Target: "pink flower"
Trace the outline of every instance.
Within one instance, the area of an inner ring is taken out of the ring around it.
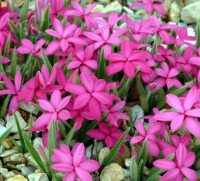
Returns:
[[[140,68],[140,71],[143,72],[149,73],[151,69],[146,65],[146,52],[141,50],[134,50],[132,49],[133,45],[131,41],[127,40],[122,40],[121,49],[121,53],[114,53],[110,54],[107,58],[111,63],[107,68],[107,75],[109,76],[117,73],[121,71],[124,71],[125,75],[130,78],[132,78],[134,75],[134,71],[138,68]]]
[[[70,70],[77,69],[77,68],[81,70],[81,72],[85,70],[92,70],[92,69],[96,70],[98,67],[97,61],[96,61],[94,57],[93,59],[94,51],[94,47],[95,46],[91,45],[89,46],[85,49],[81,48],[77,48],[74,52],[74,54],[71,60],[67,66],[67,69]]]
[[[193,65],[200,66],[200,48],[198,48],[197,51],[197,55],[192,55],[189,60],[189,62]]]
[[[68,24],[67,26],[63,27],[62,22],[55,18],[53,22],[53,25],[55,30],[51,29],[47,29],[46,32],[48,34],[53,37],[57,38],[59,40],[54,40],[48,45],[47,50],[46,49],[48,55],[53,53],[59,50],[61,50],[64,52],[67,50],[70,44],[77,45],[86,45],[86,43],[83,39],[79,37],[81,30],[76,26],[78,25],[72,24],[73,25]]]
[[[119,132],[117,127],[113,126],[110,126],[110,127],[105,123],[99,123],[98,126],[100,128],[96,128],[88,131],[87,134],[88,135],[93,138],[97,140],[103,140],[105,143],[107,147],[112,148],[115,144],[120,138],[122,136],[123,132]],[[128,140],[128,137],[127,138]]]
[[[0,90],[0,96],[5,95],[13,95],[9,105],[8,113],[11,115],[12,114],[17,110],[18,106],[18,104],[19,104],[17,99],[18,95],[19,94],[21,89],[22,77],[20,71],[17,71],[14,78],[14,85],[12,82],[6,75],[3,75],[3,81],[6,88],[5,90]]]
[[[139,136],[135,136],[131,139],[130,143],[133,144],[135,144],[143,142],[146,140],[147,142],[147,149],[151,155],[155,156],[156,157],[158,156],[160,152],[159,148],[157,144],[157,139],[156,132],[157,134],[161,127],[161,125],[160,124],[156,124],[156,123],[151,125],[146,131],[144,128],[144,126],[142,122],[137,122],[135,126],[137,131],[139,132]]]
[[[0,18],[5,14],[10,11],[10,7],[9,2],[6,2],[6,5],[8,6],[3,7],[2,4],[2,2],[0,2]]]
[[[187,151],[186,147],[182,144],[180,143],[176,151],[175,160],[175,161],[170,160],[166,159],[162,159],[154,161],[153,164],[156,167],[163,170],[167,170],[167,172],[161,177],[161,181],[178,180],[183,181],[184,179],[184,177],[188,179],[186,180],[192,181],[196,181],[197,179],[197,175],[195,171],[191,169],[190,168],[195,161],[195,154],[192,152]]]
[[[49,130],[52,121],[53,121],[57,122],[58,120],[63,121],[65,121],[72,117],[71,116],[69,112],[66,108],[67,104],[68,105],[70,98],[70,96],[68,96],[62,99],[61,96],[61,92],[57,90],[55,90],[52,95],[49,103],[49,101],[42,99],[40,99],[38,100],[39,104],[40,107],[45,111],[36,121],[34,125],[31,129],[32,131],[36,131]]]
[[[178,135],[170,135],[170,139],[172,143],[173,144],[170,144],[165,141],[158,141],[158,144],[159,146],[162,150],[163,155],[166,157],[176,152],[177,149],[180,143],[181,143],[186,146],[188,146],[190,143],[192,138],[189,135],[185,134],[184,136],[180,138]]]
[[[125,101],[120,101],[108,109],[107,107],[105,110],[107,114],[106,118],[108,122],[114,126],[119,127],[119,122],[117,121],[122,120],[130,120],[130,118],[125,114],[121,112],[121,109],[123,109],[125,105]]]
[[[156,68],[155,71],[158,76],[161,76],[152,82],[156,85],[156,89],[160,89],[166,85],[168,89],[172,88],[174,86],[178,88],[180,88],[182,85],[180,81],[175,78],[179,73],[179,71],[175,68],[169,68],[169,67],[166,62],[163,62],[162,64],[162,68]]]
[[[105,17],[106,15],[102,13],[92,13],[91,11],[95,8],[96,4],[97,3],[93,3],[88,6],[84,11],[84,9],[76,0],[72,0],[71,3],[71,4],[73,7],[73,9],[69,9],[65,10],[66,11],[62,14],[65,16],[72,16],[72,17],[76,16],[81,18],[86,24],[88,29],[91,29],[93,27],[97,27],[98,25],[98,21],[100,17]]]
[[[84,32],[83,34],[88,38],[94,41],[93,45],[94,45],[95,50],[103,48],[105,57],[107,57],[112,51],[112,45],[115,44],[120,44],[121,42],[120,38],[118,37],[121,36],[127,30],[123,29],[119,29],[113,33],[110,33],[110,28],[108,26],[104,26],[97,31],[99,32]]]
[[[134,8],[139,6],[143,6],[145,10],[148,14],[152,14],[152,13],[154,10],[160,13],[161,15],[165,15],[166,13],[165,9],[159,4],[157,3],[161,3],[164,1],[162,0],[138,0],[137,2],[131,5],[131,8]]]
[[[6,41],[8,37],[8,31],[6,29],[8,26],[9,13],[7,13],[2,16],[2,18],[0,15],[0,46],[3,47],[5,46]]]
[[[51,161],[55,163],[50,167],[58,172],[62,172],[66,174],[65,175],[63,179],[63,181],[76,181],[76,179],[80,179],[82,181],[92,181],[92,176],[89,174],[96,171],[101,167],[97,161],[88,159],[86,157],[84,154],[85,150],[83,143],[78,143],[74,145],[72,150],[70,151],[69,147],[65,144],[61,144],[59,149],[53,149],[53,156],[51,157]]]
[[[173,55],[175,55],[175,51],[170,49],[166,49],[162,46],[158,46],[157,49],[156,61],[159,62],[163,62],[167,60],[169,60],[171,63],[175,63],[175,59],[174,59]]]
[[[2,56],[1,58],[1,62],[0,63],[5,64],[9,63],[10,61],[10,59],[6,57]]]
[[[194,86],[187,94],[183,100],[178,97],[177,96],[172,94],[168,94],[166,100],[167,104],[173,108],[173,110],[169,110],[162,112],[159,113],[154,116],[154,119],[162,121],[169,121],[171,122],[170,126],[172,131],[174,132],[181,128],[182,125],[184,124],[187,130],[195,136],[199,138],[200,138],[200,131],[199,133],[200,127],[200,123],[197,119],[199,116],[200,118],[200,109],[193,109],[193,107],[197,100],[198,94],[197,90]]]
[[[66,87],[65,88],[66,91],[76,95],[74,101],[73,109],[76,110],[83,108],[86,106],[89,106],[89,109],[94,115],[97,120],[100,120],[101,116],[101,104],[106,105],[108,106],[112,104],[113,99],[112,99],[111,95],[106,92],[106,88],[107,84],[105,80],[95,78],[93,74],[89,72],[82,72],[80,76],[80,78],[82,85],[73,83],[68,83]]]
[[[23,39],[22,41],[22,45],[17,48],[17,53],[22,54],[33,54],[38,57],[42,57],[41,56],[40,50],[42,47],[46,42],[46,40],[42,39],[41,39],[34,45],[31,41],[27,39]]]

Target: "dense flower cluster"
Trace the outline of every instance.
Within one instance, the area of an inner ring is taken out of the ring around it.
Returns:
[[[150,16],[140,21],[133,20],[126,14],[120,15],[116,13],[108,14],[100,13],[95,11],[96,4],[92,4],[85,8],[74,0],[67,7],[64,0],[36,0],[36,9],[28,12],[25,17],[28,21],[25,27],[21,26],[22,15],[16,12],[12,12],[9,3],[7,7],[0,7],[0,54],[0,79],[3,83],[0,89],[0,96],[7,95],[11,97],[8,109],[10,115],[14,114],[21,103],[38,105],[41,111],[33,125],[30,131],[43,133],[43,145],[48,148],[48,132],[53,121],[55,122],[58,140],[64,137],[59,129],[59,125],[69,125],[76,128],[77,134],[86,130],[84,134],[92,139],[103,141],[107,147],[112,148],[121,137],[127,127],[131,127],[134,131],[125,136],[125,140],[131,143],[134,157],[138,158],[138,152],[145,142],[149,154],[154,160],[153,165],[158,168],[167,171],[160,180],[182,180],[186,178],[191,181],[196,180],[197,176],[196,172],[190,168],[195,162],[195,153],[191,150],[196,146],[192,140],[200,139],[200,73],[199,69],[200,63],[200,50],[197,39],[200,38],[188,35],[187,27],[180,27],[175,24],[166,24],[161,21],[159,13],[165,16],[165,11],[161,4],[163,0],[140,0],[130,7],[134,9],[141,5]],[[100,167],[97,161],[88,159],[85,155],[85,147],[84,143],[76,143],[70,152],[70,147],[61,143],[59,148],[54,148],[51,160],[54,164],[50,167],[59,172],[65,173],[63,181],[72,181],[78,179],[82,181],[92,181],[91,173],[97,171]],[[124,111],[128,94],[132,84],[136,84],[132,94],[136,94],[146,115],[135,123]],[[49,19],[44,19],[44,15],[48,12],[49,7]],[[89,129],[85,129],[89,123],[95,123]],[[170,155],[174,155],[173,159],[169,159]],[[0,101],[4,100],[2,96]]]

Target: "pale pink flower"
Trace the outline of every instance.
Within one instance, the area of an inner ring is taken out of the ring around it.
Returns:
[[[85,36],[95,42],[93,44],[95,50],[103,48],[105,57],[107,57],[112,51],[112,45],[117,45],[121,43],[121,39],[119,37],[124,34],[124,32],[127,30],[123,29],[116,29],[118,30],[112,33],[111,34],[109,26],[104,26],[99,29],[98,32],[85,32],[83,33]]]
[[[176,151],[175,159],[174,161],[166,159],[162,159],[154,161],[153,164],[156,167],[163,170],[167,170],[167,172],[161,177],[161,181],[165,181],[174,180],[182,181],[184,180],[184,176],[187,180],[192,181],[196,181],[197,179],[197,175],[195,171],[189,168],[190,167],[194,164],[195,160],[195,154],[192,152],[187,151],[186,147],[182,144],[180,143]]]
[[[139,68],[141,72],[149,73],[151,70],[146,64],[146,52],[141,50],[133,49],[133,45],[131,41],[127,40],[122,40],[121,49],[121,53],[114,53],[110,54],[107,58],[111,63],[112,64],[109,64],[106,71],[108,76],[115,74],[119,72],[124,71],[124,73],[127,77],[132,78],[134,75],[136,69]]]
[[[78,143],[74,145],[72,150],[70,152],[70,148],[66,145],[64,144],[60,144],[60,148],[58,149],[53,149],[53,156],[51,157],[51,161],[55,163],[50,167],[58,172],[66,173],[63,179],[63,181],[75,181],[78,179],[82,181],[92,181],[92,176],[89,174],[96,171],[101,167],[97,161],[93,160],[87,159],[85,155],[85,148],[83,144],[84,143]]]
[[[22,45],[17,48],[17,53],[22,54],[33,54],[38,57],[41,57],[41,55],[40,51],[42,47],[46,42],[46,40],[42,39],[41,39],[34,45],[31,41],[27,39],[23,39],[22,41]]]
[[[18,95],[19,94],[21,89],[22,77],[20,71],[17,71],[14,78],[14,83],[5,75],[3,75],[3,81],[6,88],[5,90],[0,90],[0,96],[5,95],[12,95],[12,98],[9,105],[8,112],[11,115],[16,112],[19,103],[17,99]]]
[[[93,138],[97,140],[103,140],[105,143],[107,147],[112,148],[115,144],[120,138],[122,136],[123,132],[118,130],[118,128],[114,126],[109,126],[105,123],[99,123],[98,126],[100,128],[96,128],[88,131],[87,134],[88,135]],[[125,138],[128,139],[128,138],[129,137]]]
[[[54,121],[56,122],[60,120],[61,121],[65,121],[72,117],[71,116],[69,112],[66,108],[69,102],[71,97],[69,96],[66,97],[62,99],[61,94],[61,92],[57,90],[55,90],[52,95],[49,103],[47,100],[41,99],[38,100],[39,105],[45,112],[36,120],[34,125],[31,129],[32,131],[36,131],[49,130],[52,121]]]
[[[160,89],[166,85],[168,89],[172,88],[174,86],[178,88],[180,88],[182,85],[180,81],[175,78],[179,73],[179,71],[175,68],[172,67],[172,68],[169,67],[166,62],[163,62],[162,64],[162,68],[156,68],[155,70],[156,74],[160,77],[155,80],[152,82],[156,85],[156,89]]]
[[[65,88],[66,91],[76,95],[74,101],[73,109],[76,110],[80,109],[86,106],[89,106],[89,109],[94,115],[97,120],[100,120],[101,116],[101,104],[106,105],[108,106],[112,104],[113,99],[110,94],[106,92],[106,88],[107,84],[105,80],[95,78],[93,74],[89,72],[82,72],[80,76],[80,78],[82,85],[74,83],[68,83],[66,87]]]
[[[174,109],[172,110],[168,110],[159,113],[154,116],[154,119],[162,121],[169,121],[171,122],[170,126],[172,131],[174,132],[181,128],[183,124],[185,126],[187,130],[195,136],[199,138],[200,138],[200,131],[199,133],[200,127],[200,123],[197,118],[200,117],[200,109],[197,109],[193,108],[193,107],[196,102],[198,97],[198,93],[196,88],[194,86],[187,94],[183,100],[175,95],[171,94],[168,94],[166,100],[167,104]]]
[[[137,144],[145,141],[146,139],[147,143],[147,149],[151,155],[155,156],[156,157],[158,156],[160,152],[157,142],[157,137],[156,135],[159,131],[161,127],[161,125],[156,123],[151,125],[146,131],[142,122],[137,122],[135,126],[137,131],[139,132],[139,136],[133,136],[130,142],[132,144]]]
[[[85,70],[92,70],[92,69],[96,70],[98,68],[98,64],[97,61],[93,56],[95,52],[94,50],[94,46],[92,45],[91,45],[86,48],[79,48],[75,49],[73,56],[70,61],[68,65],[67,64],[67,69],[70,70],[76,69],[80,69],[81,72]]]
[[[173,144],[169,144],[169,143],[165,141],[159,140],[158,143],[159,146],[162,150],[163,155],[166,157],[176,152],[177,149],[180,143],[181,143],[186,146],[188,146],[190,143],[192,138],[189,135],[185,134],[180,138],[178,135],[170,135],[170,140],[172,143]]]
[[[48,45],[47,50],[46,49],[48,55],[53,53],[59,50],[61,50],[64,52],[67,50],[70,45],[70,44],[77,45],[86,45],[86,42],[83,40],[84,39],[79,37],[81,32],[80,28],[76,27],[78,26],[74,24],[71,25],[69,24],[64,27],[63,28],[62,22],[55,18],[53,21],[53,26],[55,30],[51,29],[47,29],[45,32],[51,36],[57,38],[57,40],[54,40]]]
[[[139,6],[143,6],[145,10],[148,14],[152,14],[152,13],[154,10],[160,13],[161,15],[165,15],[166,13],[166,12],[163,6],[162,7],[160,3],[164,2],[162,1],[164,0],[138,0],[137,2],[131,5],[131,8],[134,8]]]

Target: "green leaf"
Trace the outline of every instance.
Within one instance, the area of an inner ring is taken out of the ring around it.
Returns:
[[[71,142],[73,137],[75,133],[75,125],[74,125],[66,136],[65,141],[65,143],[69,146],[71,146]]]
[[[159,38],[160,37],[156,36],[155,41],[154,41],[151,53],[154,54],[158,53],[157,52],[157,47],[159,44]]]
[[[27,73],[25,72],[30,72],[30,70],[29,66],[31,66],[31,62],[33,58],[33,54],[30,54],[27,59],[26,63],[25,63],[23,68],[21,68],[21,73],[23,76]]]
[[[142,159],[139,163],[138,169],[138,173],[139,177],[138,176],[138,181],[143,181],[144,179],[143,180],[144,172],[143,174],[144,170],[144,162]]]
[[[11,95],[8,95],[4,101],[4,102],[1,109],[0,115],[3,119],[5,117],[7,113],[7,109],[10,99]]]
[[[47,172],[46,171],[44,163],[43,163],[41,158],[38,152],[39,151],[36,151],[34,147],[32,145],[30,141],[26,138],[24,138],[26,145],[27,148],[29,152],[36,162],[40,168],[43,172]]]
[[[0,146],[2,144],[4,140],[8,137],[10,133],[12,128],[10,128],[6,130],[0,137]]]
[[[30,0],[25,0],[25,1],[20,13],[21,17],[20,15],[20,21],[21,23],[25,21],[28,13],[29,1]]]
[[[147,144],[146,139],[143,143],[142,147],[139,154],[139,163],[142,159],[145,163],[147,159]]]
[[[50,72],[52,68],[52,66],[46,54],[43,49],[41,49],[42,57],[43,61],[45,65],[49,71]]]
[[[54,119],[51,123],[50,129],[48,135],[48,145],[49,159],[49,161],[51,157],[53,152],[53,150],[52,152],[53,148],[56,148],[56,141],[57,143],[56,138],[56,126],[54,121]]]
[[[14,49],[12,58],[11,63],[11,73],[12,77],[14,77],[16,73],[17,62],[17,58],[16,47]]]
[[[196,29],[196,35],[197,39],[196,44],[197,47],[200,47],[200,18],[199,18]]]
[[[111,150],[109,154],[104,160],[102,164],[102,167],[104,167],[110,164],[114,158],[117,152],[119,151],[120,147],[123,143],[130,130],[130,128],[127,128],[126,130],[121,137],[114,146]]]
[[[9,25],[13,33],[18,40],[21,41],[20,34],[17,27],[15,25],[10,19],[9,21]]]
[[[148,176],[146,181],[151,181],[160,180],[158,179],[160,175],[161,174],[166,171],[162,170],[161,170],[154,167],[154,168],[151,169]]]
[[[8,35],[8,36],[5,47],[4,52],[4,56],[7,57],[8,57],[10,49],[11,42],[10,35]]]
[[[134,156],[133,158],[132,156],[131,161],[130,169],[131,179],[133,181],[138,181],[138,167],[137,162]]]
[[[19,121],[16,115],[16,112],[14,115],[17,127],[20,140],[22,148],[22,152],[24,153],[28,152],[27,151],[24,138],[25,138],[22,132],[22,129],[20,127]]]
[[[42,19],[41,28],[39,28],[43,31],[44,31],[49,27],[50,19],[50,5],[48,5],[48,6],[43,16],[42,15]]]
[[[98,78],[102,78],[105,79],[106,77],[106,66],[104,56],[104,50],[102,49],[100,56],[99,62],[98,65],[98,69],[97,74]]]

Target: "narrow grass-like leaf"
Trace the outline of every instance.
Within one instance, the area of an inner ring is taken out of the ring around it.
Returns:
[[[23,68],[21,68],[21,72],[23,76],[25,75],[27,71],[30,71],[29,67],[31,64],[31,62],[33,58],[33,54],[30,54],[27,59],[26,63],[25,63]]]
[[[130,171],[131,177],[131,181],[138,181],[138,167],[137,162],[134,156],[133,158],[132,156],[131,160]]]
[[[102,168],[110,164],[114,158],[117,152],[119,151],[120,147],[123,143],[130,130],[130,128],[126,128],[128,129],[125,131],[121,137],[114,146],[111,150],[109,154],[104,160],[102,166]]]
[[[69,146],[71,146],[71,142],[73,137],[75,133],[75,125],[74,125],[66,136],[65,141],[65,143]]]
[[[143,181],[144,179],[143,180],[144,175],[143,171],[144,173],[144,162],[142,159],[139,163],[138,168],[138,173],[139,177],[138,175],[138,181]]]
[[[150,171],[146,181],[151,181],[160,180],[158,178],[160,177],[158,176],[164,172],[166,171],[155,168],[152,168]]]
[[[30,0],[25,0],[25,1],[20,13],[21,17],[20,15],[20,22],[24,22],[26,19],[28,13],[29,1]]]
[[[146,139],[143,143],[142,147],[139,154],[139,163],[142,159],[145,163],[146,162],[147,156],[147,144]]]
[[[48,135],[48,145],[49,159],[51,158],[53,152],[52,151],[54,147],[55,149],[56,145],[56,126],[54,121],[54,119],[51,123],[50,129]]]
[[[10,35],[8,35],[8,36],[5,47],[4,52],[4,56],[7,57],[8,57],[10,49],[11,41]]]
[[[12,128],[10,128],[6,130],[0,137],[0,146],[2,144],[4,140],[8,137],[10,133]]]
[[[98,64],[98,69],[97,74],[98,78],[102,78],[105,79],[106,75],[106,68],[104,56],[104,50],[102,50],[100,56],[100,57]]]
[[[25,138],[22,132],[22,129],[20,127],[19,121],[16,115],[16,112],[14,115],[16,123],[19,136],[22,148],[22,152],[24,153],[28,152],[27,151],[24,138]]]
[[[16,47],[14,49],[12,58],[11,63],[11,73],[12,77],[14,77],[16,73],[17,62],[17,58]]]
[[[6,115],[8,106],[10,99],[11,95],[8,95],[4,101],[1,109],[0,116],[0,117],[4,118]]]
[[[126,99],[128,94],[128,92],[130,88],[131,83],[131,79],[129,77],[124,84],[123,83],[121,90],[120,88],[119,94],[122,99]]]
[[[30,141],[26,138],[24,138],[26,145],[27,148],[29,152],[36,162],[40,168],[43,172],[46,172],[45,166],[44,163],[43,163],[41,158],[39,154],[32,145]]]
[[[9,25],[12,31],[16,38],[20,41],[21,40],[19,31],[18,30],[18,29],[10,19],[9,21]]]
[[[52,66],[46,54],[43,49],[41,49],[42,57],[44,63],[49,71],[51,71],[52,67]]]
[[[197,48],[200,47],[200,18],[199,18],[196,28],[196,35],[197,39],[196,44]]]
[[[50,20],[50,7],[48,4],[48,6],[43,16],[42,17],[41,29],[40,27],[41,31],[45,31],[49,26]]]

